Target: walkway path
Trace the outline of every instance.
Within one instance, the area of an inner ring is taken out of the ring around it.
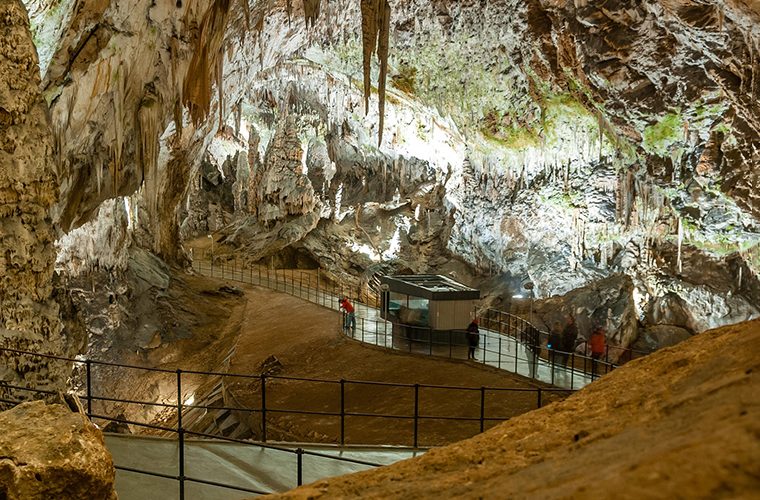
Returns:
[[[358,301],[357,297],[370,295],[342,285],[328,282],[319,272],[294,270],[273,270],[263,267],[245,268],[232,264],[212,264],[207,261],[198,260],[193,263],[193,269],[202,275],[262,286],[289,294],[334,310],[339,311],[339,297],[349,296],[355,305],[357,326],[355,330],[343,329],[347,335],[359,341],[377,346],[415,353],[461,359],[467,359],[467,347],[456,343],[450,338],[443,342],[427,340],[413,340],[394,331],[393,324],[381,318],[379,309]],[[476,355],[478,362],[567,389],[580,389],[595,378],[590,374],[591,360],[573,353],[569,366],[555,364],[533,353],[524,342],[516,338],[482,326],[494,323],[483,321],[480,329],[481,340]],[[606,371],[614,366],[600,361],[598,364]],[[525,321],[519,318],[513,318],[526,325]],[[579,363],[584,369],[578,369]]]
[[[190,478],[212,478],[217,482],[263,492],[283,492],[298,486],[297,455],[254,445],[196,440],[186,440],[184,445],[185,473]],[[114,434],[105,434],[106,444],[119,467],[135,468],[172,476],[177,475],[178,463],[178,444],[177,440]],[[117,469],[116,488],[120,500],[174,499],[179,497],[177,480],[130,472]],[[420,455],[424,452],[401,448],[345,448],[309,445],[301,448],[307,451],[383,465]],[[302,485],[321,479],[373,468],[372,466],[305,454],[302,458]],[[185,497],[194,500],[234,500],[252,497],[252,493],[233,489],[185,481]],[[296,446],[289,443],[281,447],[295,450]]]

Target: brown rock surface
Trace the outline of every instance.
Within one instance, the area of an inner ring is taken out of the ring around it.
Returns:
[[[428,452],[425,456],[371,471],[313,483],[283,495],[298,498],[336,497],[391,498],[447,497],[472,498],[753,498],[760,489],[760,413],[757,344],[760,339],[760,320],[706,332],[680,344],[678,349],[669,348],[629,363],[567,399],[519,417],[474,438]]]
[[[58,354],[75,354],[80,339],[67,338],[59,319],[59,307],[53,299],[54,233],[49,211],[59,195],[53,159],[51,135],[46,106],[39,90],[40,81],[37,56],[29,29],[29,21],[23,4],[17,0],[0,0],[0,346]],[[0,354],[0,379],[13,384],[23,381],[42,389],[63,389],[70,368],[67,364],[48,360],[12,359]],[[8,394],[7,389],[0,389],[1,393]],[[26,396],[14,394],[14,398]]]
[[[110,453],[106,450],[102,435],[84,415],[73,413],[63,405],[47,405],[40,401],[21,404],[0,414],[0,498],[11,500],[60,499],[115,499],[116,495],[113,488],[115,473]]]

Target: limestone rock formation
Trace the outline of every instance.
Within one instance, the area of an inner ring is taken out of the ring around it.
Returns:
[[[61,196],[52,219],[66,233],[86,232],[59,237],[61,261],[81,254],[78,245],[101,249],[91,260],[124,268],[129,244],[150,250],[171,264],[187,265],[186,240],[215,230],[250,261],[283,253],[319,265],[352,281],[383,271],[456,273],[462,279],[504,276],[502,301],[516,292],[511,283],[533,282],[539,299],[560,295],[622,273],[632,279],[635,314],[646,328],[660,321],[653,312],[667,295],[678,296],[689,319],[681,325],[694,332],[759,315],[760,227],[758,208],[758,11],[746,2],[710,0],[575,2],[504,0],[466,2],[407,0],[390,3],[382,1],[304,2],[199,1],[195,2],[27,0],[43,72],[42,84],[52,118]],[[705,258],[713,260],[720,287],[695,276]],[[374,49],[379,57],[379,87],[368,85],[375,70],[369,62]],[[367,94],[377,93],[382,105],[364,114]],[[98,218],[114,217],[112,231]]]
[[[12,500],[76,499],[113,500],[117,498],[114,488],[115,472],[110,454],[106,449],[102,434],[84,415],[72,412],[67,407],[57,404],[48,405],[39,401],[21,404],[10,410],[0,413],[0,477],[0,497]]]
[[[39,91],[40,81],[36,51],[29,30],[29,21],[23,4],[16,0],[1,0],[0,5],[0,346],[61,355],[73,355],[80,349],[82,339],[69,338],[59,319],[59,307],[53,298],[54,232],[51,210],[58,197],[58,181],[46,104]],[[43,389],[64,389],[70,367],[67,363],[50,360],[39,360],[0,352],[0,379],[12,384],[26,383]],[[28,393],[13,393],[15,399],[29,397]]]

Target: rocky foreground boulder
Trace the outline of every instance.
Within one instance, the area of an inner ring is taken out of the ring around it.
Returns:
[[[106,449],[101,432],[82,414],[73,412],[66,406],[35,401],[21,404],[10,410],[0,413],[0,499],[15,500],[69,499],[106,500],[117,499],[114,489],[115,471],[110,453]]]
[[[757,347],[760,342],[760,320],[702,333],[682,343],[631,362],[605,376],[565,400],[522,415],[466,441],[429,451],[426,455],[377,469],[317,482],[284,494],[290,498],[580,498],[584,499],[695,498],[756,498],[760,489],[760,358]]]

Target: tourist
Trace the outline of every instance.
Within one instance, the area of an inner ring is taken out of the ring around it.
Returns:
[[[468,355],[468,360],[471,359],[475,360],[475,351],[479,344],[479,336],[478,319],[476,318],[467,326]]]
[[[559,355],[562,348],[562,335],[561,331],[562,329],[560,321],[556,321],[550,331],[548,338],[547,344],[548,356],[550,361],[553,365],[556,363],[556,359]]]
[[[356,328],[356,324],[355,311],[354,307],[350,302],[347,297],[343,297],[340,301],[340,308],[345,311],[344,316],[344,329],[348,329],[350,328],[353,333]]]
[[[605,333],[602,327],[598,326],[594,330],[589,340],[589,344],[591,349],[592,367],[592,379],[597,373],[598,360],[604,355],[606,347]]]
[[[568,316],[567,323],[562,333],[561,347],[560,348],[562,361],[564,365],[568,365],[568,359],[571,352],[575,350],[576,346],[576,340],[578,335],[578,331],[574,316],[572,314]]]

